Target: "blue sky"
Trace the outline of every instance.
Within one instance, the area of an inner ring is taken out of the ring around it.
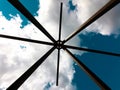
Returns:
[[[120,73],[119,69],[120,65],[120,58],[118,57],[111,56],[99,54],[93,53],[85,53],[81,56],[77,55],[78,58],[83,62],[94,72],[105,82],[113,89],[111,90],[118,90],[120,89],[119,84],[120,86],[119,82],[120,84],[120,77],[119,79]],[[114,35],[108,36],[104,36],[100,34],[98,34],[91,32],[92,33],[87,33],[87,35],[80,34],[79,36],[82,40],[82,43],[79,43],[83,46],[86,46],[91,49],[94,49],[106,51],[119,53],[120,51],[119,47],[120,45],[119,39],[120,41],[120,37],[119,35],[116,39]],[[75,77],[78,77],[74,79],[74,82],[78,81],[77,82],[79,83],[76,83],[79,89],[80,88],[82,90],[89,88],[91,90],[99,90],[99,89],[88,77],[83,71],[80,70],[78,66],[75,66],[77,71],[77,74],[76,72]]]
[[[2,5],[0,7],[0,12],[1,10],[3,14],[6,18],[6,19],[10,20],[12,17],[8,14],[11,14],[15,16],[18,14],[19,14],[23,21],[22,23],[22,27],[24,27],[24,25],[28,24],[28,20],[17,10],[6,0],[2,1],[2,0],[0,2]],[[20,0],[21,3],[28,9],[30,10],[28,11],[30,11],[32,15],[36,16],[38,14],[36,13],[39,8],[39,7],[38,4],[39,6],[39,1],[37,0],[33,1],[35,0],[28,1],[30,0],[26,0],[24,3],[24,0]],[[32,6],[32,8],[29,8],[30,7]],[[29,3],[28,4],[28,2],[29,2]],[[34,4],[36,5],[33,5]]]
[[[113,27],[112,30],[105,32],[101,30],[97,30],[102,28],[100,27],[101,28],[96,28],[97,26],[94,27],[94,31],[92,24],[91,27],[82,32],[78,35],[75,37],[78,37],[80,41],[79,43],[77,40],[77,45],[81,47],[86,47],[92,49],[100,50],[117,53],[120,53],[120,41],[119,43],[120,37],[120,27],[116,24],[120,23],[120,17],[117,17],[120,13],[118,12],[116,13],[116,12],[120,7],[120,5],[119,5],[111,12],[115,12],[115,15],[114,14],[110,16],[110,18],[112,17],[111,21],[113,20],[113,24],[112,22]],[[82,56],[78,51],[77,53],[74,53],[78,59],[79,59],[84,63],[95,73],[109,86],[113,89],[111,90],[119,90],[120,88],[120,69],[119,71],[120,65],[120,57],[116,57],[112,56],[99,54],[87,52],[83,52]],[[71,81],[67,80],[70,79],[65,77],[65,82],[69,82],[75,87],[70,86],[76,90],[100,90],[100,88],[79,68],[75,63],[71,64],[71,62],[70,62],[72,69],[74,69],[73,77]],[[68,19],[70,20],[67,22],[69,23],[63,25],[63,30],[67,29],[67,27],[69,27],[68,29],[69,30],[69,28],[73,29],[73,25],[76,29],[85,19],[83,19],[87,17],[86,14],[84,18],[80,18],[82,14],[79,17],[79,12],[82,12],[81,9],[77,8],[79,7],[79,4],[77,4],[77,1],[67,0],[69,1],[64,2],[67,8],[67,9],[64,7],[67,13],[65,17],[69,16],[70,18],[65,19],[65,21]],[[21,23],[20,30],[24,30],[29,23],[29,21],[18,11],[6,0],[0,0],[0,3],[2,3],[0,6],[0,12],[2,12],[2,15],[9,21],[10,21],[19,14],[22,21]],[[41,10],[41,6],[38,5],[43,4],[38,0],[20,0],[20,2],[31,12],[31,14],[35,16],[36,17],[40,15],[38,14],[42,14],[37,12],[40,10]],[[44,19],[46,17],[49,18],[55,19],[56,20],[56,17],[58,17],[57,13],[54,18],[54,16],[51,16],[55,13],[53,12],[50,17],[46,12],[45,14],[46,16],[44,17],[44,16],[39,17],[38,20],[42,18],[44,18],[43,19],[41,22],[47,27],[45,21],[47,19]],[[54,82],[50,81],[52,82],[45,82],[43,86],[43,89],[46,90],[52,90],[51,87],[54,86]],[[22,44],[21,46],[19,43],[19,47],[24,50],[23,51],[23,52],[28,50],[25,49],[29,48],[29,44],[27,47],[27,44]],[[51,3],[48,8],[53,8],[52,4],[56,6],[53,1],[54,0],[52,0],[47,3]],[[103,30],[108,29],[107,27],[111,26],[111,22],[110,25],[108,22],[108,24],[105,28],[103,24]],[[104,16],[102,20],[101,18],[98,22],[100,26],[104,19]],[[71,31],[64,31],[66,32],[63,31],[66,35],[64,36],[68,36],[67,35],[66,33],[68,32],[69,33]],[[48,19],[47,23],[48,22],[49,24],[50,21],[49,20],[51,20],[52,23],[54,20]],[[1,54],[0,52],[0,58],[2,61],[2,57],[3,53]],[[89,2],[86,0],[85,0],[86,5],[91,2]],[[64,90],[70,90],[68,84],[68,87]],[[64,89],[64,87],[66,84],[60,86]],[[96,10],[91,13],[90,14],[89,16],[91,16],[93,12],[98,11]],[[73,24],[72,24],[69,21],[71,20],[73,20]],[[2,28],[0,28],[0,31],[2,31],[4,27]],[[103,1],[102,5],[100,2],[101,6],[105,3]],[[53,10],[48,10],[48,12],[51,12]],[[84,6],[86,6],[82,4],[81,3],[81,7],[82,9],[82,5]],[[75,26],[74,24],[75,23],[76,25],[76,22],[78,26]],[[62,72],[60,75],[64,76]],[[4,82],[0,82],[1,83],[7,83],[3,81]],[[60,87],[59,90],[62,90]],[[109,20],[109,18],[105,20]],[[1,75],[1,79],[2,81],[2,77]],[[86,11],[87,13],[87,10],[83,10]],[[24,88],[22,89],[25,89],[25,85]],[[91,9],[93,8],[94,9],[92,6]],[[75,16],[72,15],[76,14],[75,15]],[[31,28],[30,26],[29,30]],[[71,61],[73,60],[71,59],[70,59]],[[5,75],[5,74],[6,73],[2,74]],[[99,2],[98,5],[99,7]],[[78,21],[81,20],[80,22]],[[102,23],[105,24],[107,23]],[[63,77],[62,80],[64,79]],[[114,17],[115,16],[116,15],[116,17]],[[1,89],[1,85],[0,87]]]

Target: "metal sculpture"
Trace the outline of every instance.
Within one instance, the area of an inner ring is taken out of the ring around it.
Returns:
[[[97,85],[103,90],[111,90],[109,86],[108,86],[93,72],[84,64],[69,51],[68,49],[72,49],[84,51],[95,53],[116,56],[120,57],[120,54],[108,52],[96,50],[90,49],[79,47],[68,45],[64,44],[68,41],[73,37],[84,29],[103,15],[115,6],[120,2],[120,0],[111,0],[97,12],[84,23],[80,27],[80,28],[65,39],[66,40],[61,41],[61,33],[62,17],[62,9],[63,3],[61,3],[60,11],[60,15],[59,30],[59,37],[57,41],[52,37],[42,25],[38,22],[24,6],[17,0],[7,0],[17,9],[30,21],[43,33],[53,42],[48,42],[36,40],[34,40],[23,38],[12,36],[4,35],[0,34],[0,37],[5,38],[17,40],[24,41],[28,42],[33,43],[43,44],[53,46],[48,52],[44,55],[35,63],[25,72],[13,83],[6,89],[9,90],[17,90],[29,77],[45,60],[55,49],[58,49],[58,53],[57,68],[56,80],[56,84],[58,87],[59,77],[59,70],[60,54],[60,50],[62,49],[66,51],[74,60],[78,65],[79,66],[87,73],[92,80],[94,80]]]

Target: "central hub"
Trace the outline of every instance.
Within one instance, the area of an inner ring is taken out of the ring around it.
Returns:
[[[61,49],[63,44],[62,41],[58,40],[56,44],[57,44],[57,49]]]

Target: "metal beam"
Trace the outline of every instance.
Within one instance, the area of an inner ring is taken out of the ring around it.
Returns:
[[[62,46],[70,49],[80,50],[90,52],[102,54],[114,56],[116,56],[120,57],[120,54],[114,53],[103,51],[91,49],[78,47],[67,45]]]
[[[56,82],[56,86],[58,86],[59,80],[59,68],[60,56],[60,49],[61,37],[61,32],[62,20],[62,13],[63,3],[61,1],[60,10],[60,14],[59,27],[59,36],[57,44],[59,45],[57,45],[58,49],[58,53],[57,64],[57,69]]]
[[[59,80],[59,69],[60,57],[60,49],[58,49],[58,53],[57,64],[57,69],[56,82],[56,86],[58,86]]]
[[[36,43],[41,44],[49,45],[53,46],[54,44],[50,42],[41,41],[37,40],[33,40],[25,38],[17,37],[13,36],[5,35],[0,34],[1,39],[2,38],[6,38],[15,40],[24,41],[32,43]]]
[[[61,3],[60,11],[60,15],[59,26],[59,42],[61,39],[61,32],[62,20],[62,13],[63,3]]]
[[[94,81],[95,81],[95,82],[101,89],[102,90],[111,90],[98,76],[94,73],[84,64],[72,54],[69,50],[65,48],[66,51],[73,59],[78,65],[80,67],[81,67],[82,70],[85,71],[88,76]]]
[[[41,65],[50,54],[54,51],[55,47],[52,48],[43,56],[35,63],[23,74],[11,85],[6,89],[8,90],[16,90],[26,81],[37,68]]]
[[[107,12],[114,7],[119,3],[120,3],[120,0],[111,0],[97,12],[84,23],[82,24],[78,30],[74,32],[65,39],[63,43],[67,42],[69,40],[74,37],[74,36],[80,32],[84,29],[95,21]]]
[[[52,41],[55,42],[55,40],[45,29],[32,15],[19,1],[20,0],[7,0],[17,9],[29,20],[42,32]]]

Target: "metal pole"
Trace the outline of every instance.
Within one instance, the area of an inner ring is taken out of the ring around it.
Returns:
[[[53,46],[54,44],[50,42],[41,41],[37,40],[33,40],[25,38],[17,37],[13,36],[5,35],[0,34],[1,39],[2,38],[6,38],[16,40],[24,41],[32,43],[36,43],[41,44],[49,45]]]
[[[116,56],[120,57],[120,54],[116,53],[114,53],[103,51],[91,49],[78,47],[74,46],[66,45],[62,46],[70,49],[80,50],[90,52],[102,54],[109,55]]]
[[[59,42],[61,39],[61,32],[62,20],[62,13],[63,3],[61,2],[60,12],[60,16],[59,29]]]
[[[59,69],[60,57],[60,49],[58,49],[58,53],[57,64],[57,69],[56,82],[56,86],[58,86],[59,80]]]
[[[59,25],[59,36],[57,44],[59,45],[57,45],[58,49],[58,53],[57,64],[57,69],[56,82],[56,86],[58,86],[59,80],[59,68],[60,64],[59,66],[60,60],[60,53],[61,45],[60,47],[61,41],[61,32],[62,20],[62,13],[63,3],[61,1],[60,12],[60,18],[59,22],[60,20]]]

